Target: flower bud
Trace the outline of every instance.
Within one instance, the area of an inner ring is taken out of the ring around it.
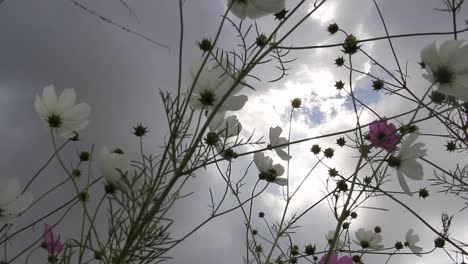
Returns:
[[[140,122],[137,126],[133,127],[134,131],[132,132],[135,136],[140,137],[142,137],[146,135],[149,131],[147,128],[148,127],[143,126]]]
[[[196,43],[199,48],[204,52],[209,52],[213,47],[213,46],[210,39],[204,38],[203,37],[202,41]]]
[[[378,79],[376,81],[375,79],[372,83],[372,88],[377,91],[382,89],[384,86],[384,82],[382,80]]]
[[[311,149],[311,152],[316,155],[320,153],[321,149],[321,148],[318,144],[314,144]]]
[[[396,242],[394,246],[396,250],[400,250],[403,249],[403,243],[401,242]]]
[[[341,137],[336,140],[337,145],[339,145],[341,147],[345,146],[346,142],[345,138],[343,137]]]
[[[441,237],[439,237],[435,239],[434,242],[434,246],[438,248],[443,248],[445,245],[445,239]]]
[[[301,106],[301,99],[299,98],[294,98],[291,102],[292,107],[295,108],[300,108]]]
[[[322,152],[324,152],[324,156],[328,158],[332,158],[334,154],[334,149],[332,148],[327,148]]]
[[[377,234],[382,232],[382,230],[380,226],[375,226],[374,228],[374,232]]]
[[[333,24],[329,24],[327,28],[327,31],[331,34],[329,35],[333,35],[339,31],[339,26],[335,23],[331,23]]]
[[[446,146],[446,150],[450,152],[454,152],[457,148],[456,143],[456,141],[450,141],[444,146]]]
[[[345,61],[343,57],[337,57],[339,58],[335,59],[335,65],[338,67],[342,67],[344,65]]]
[[[341,81],[336,81],[335,84],[336,89],[339,90],[343,89],[344,87],[344,83],[340,80]]]
[[[345,39],[343,46],[343,52],[351,55],[355,53],[359,50],[360,46],[357,45],[357,39],[354,35],[350,34]]]
[[[77,169],[73,169],[72,172],[72,176],[76,177],[77,178],[81,176],[81,170]]]
[[[341,191],[346,192],[348,190],[348,186],[346,182],[343,180],[341,180],[337,182],[337,188]]]
[[[268,39],[266,35],[262,34],[256,38],[256,42],[255,42],[258,47],[265,47],[268,43]]]
[[[328,171],[328,173],[330,177],[334,177],[338,175],[338,171],[334,168],[330,168]]]
[[[89,161],[90,155],[90,153],[86,151],[84,151],[80,153],[79,156],[80,161],[84,162]]]
[[[309,244],[305,246],[305,251],[303,252],[307,255],[314,255],[316,250],[316,247],[310,244]]]
[[[419,198],[423,198],[424,199],[428,197],[429,196],[429,192],[428,191],[426,188],[421,188],[419,191]]]

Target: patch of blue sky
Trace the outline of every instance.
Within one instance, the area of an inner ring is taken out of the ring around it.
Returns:
[[[302,113],[308,117],[308,123],[310,127],[314,127],[322,124],[326,119],[326,113],[322,111],[321,111],[319,106],[315,106],[312,108],[304,108],[302,109]]]

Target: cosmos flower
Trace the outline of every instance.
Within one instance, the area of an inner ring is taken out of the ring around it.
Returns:
[[[130,170],[130,163],[127,159],[123,151],[119,147],[111,151],[107,147],[103,147],[100,151],[98,159],[101,173],[105,180],[107,185],[120,190],[128,191],[137,189],[141,186],[143,182],[141,177],[137,176],[134,170]],[[129,185],[131,185],[131,189]]]
[[[236,81],[228,74],[219,65],[211,69],[207,66],[207,62],[203,67],[195,85],[193,92],[190,99],[190,103],[193,108],[208,111],[212,111],[219,103]],[[246,95],[236,95],[243,87],[242,83],[237,85],[224,102],[219,110],[220,112],[229,111],[235,111],[239,110],[244,106],[248,99]],[[193,65],[191,71],[192,80],[193,82],[202,64],[201,61],[199,61]]]
[[[340,259],[337,252],[333,251],[331,254],[328,264],[353,264],[353,263],[352,259],[348,256],[342,256]],[[327,254],[324,254],[318,263],[319,264],[325,264]]]
[[[407,233],[406,232],[405,244],[414,254],[421,257],[422,248],[418,246],[416,246],[416,243],[419,242],[420,239],[418,235],[417,234],[413,234],[414,232],[414,230],[413,229],[409,229]]]
[[[380,249],[384,247],[380,242],[382,242],[382,238],[381,234],[377,234],[372,230],[366,230],[363,228],[359,228],[355,235],[357,239],[353,241],[358,244],[364,249],[369,248],[376,249]]]
[[[34,106],[36,111],[39,115],[42,121],[56,133],[61,137],[68,138],[74,136],[74,132],[80,131],[86,128],[88,124],[88,118],[90,111],[90,107],[87,103],[82,103],[75,105],[76,95],[74,89],[64,89],[60,96],[58,98],[53,85],[49,85],[44,88],[41,98],[37,94]]]
[[[391,123],[387,124],[387,120],[383,119],[384,120],[375,121],[369,125],[369,132],[370,140],[374,145],[382,148],[391,153],[395,148],[395,147],[399,140],[399,135],[398,137],[397,129],[394,124]]]
[[[232,4],[232,6],[230,10],[234,15],[241,19],[245,19],[247,17],[252,19],[259,18],[265,16],[269,14],[274,14],[279,12],[285,9],[285,0],[227,0],[229,1],[227,2],[228,8]]]
[[[55,234],[54,235],[53,229],[50,225],[46,224],[45,223],[43,238],[42,247],[46,249],[50,256],[55,256],[59,255],[63,248],[63,244],[60,241],[60,237]]]
[[[416,160],[426,155],[426,149],[422,148],[426,145],[423,143],[414,143],[419,134],[413,133],[408,136],[408,137],[402,144],[399,153],[395,156],[393,155],[388,158],[388,162],[389,166],[394,167],[397,171],[397,175],[399,183],[403,190],[406,194],[412,196],[412,194],[405,180],[404,176],[408,177],[414,180],[423,180],[423,168],[421,164]]]
[[[227,138],[236,136],[240,133],[242,129],[242,125],[241,124],[235,115],[224,118],[224,113],[220,113],[222,114],[216,114],[212,120],[209,125],[209,130],[212,132],[216,132],[221,137],[225,137]]]
[[[287,179],[278,177],[279,176],[283,175],[284,171],[284,167],[282,165],[278,164],[273,165],[273,161],[269,156],[265,156],[262,152],[258,152],[254,154],[254,161],[257,167],[260,172],[259,174],[259,178],[268,182],[272,182],[277,184],[281,186],[287,185]]]
[[[439,92],[456,97],[457,99],[468,102],[468,43],[464,40],[445,40],[438,49],[435,41],[421,50],[421,56],[422,64],[427,73],[422,76],[433,84],[435,82]]]
[[[287,147],[287,145],[275,148],[275,146],[289,143],[287,139],[284,137],[279,137],[282,131],[282,129],[278,126],[276,127],[271,127],[269,131],[270,144],[274,149],[278,156],[283,160],[287,161],[287,160],[291,159],[291,156],[287,154],[288,153],[282,149],[288,148]]]
[[[30,192],[26,192],[21,195],[20,185],[19,181],[15,178],[11,178],[5,183],[1,185],[0,194],[0,225],[7,224],[11,224],[15,218],[21,214],[25,210],[29,207],[33,200],[33,196]]]

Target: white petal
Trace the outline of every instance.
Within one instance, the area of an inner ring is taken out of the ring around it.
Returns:
[[[458,75],[457,77],[455,85],[453,92],[453,94],[456,98],[465,102],[468,102],[468,74]],[[468,66],[468,61],[467,64]]]
[[[218,113],[214,116],[209,125],[209,129],[211,132],[215,132],[218,130],[219,130],[222,125],[224,120],[224,116],[225,112],[221,112],[223,113]]]
[[[279,137],[282,131],[282,128],[278,126],[274,127],[270,127],[269,132],[270,145],[271,144],[273,146],[277,145],[277,143],[279,139]]]
[[[260,172],[261,170],[261,172],[265,170],[265,157],[263,152],[256,152],[255,154],[254,152],[253,158],[254,162],[257,167]]]
[[[421,60],[427,65],[425,66],[438,65],[440,64],[440,59],[436,46],[436,42],[433,42],[433,43],[429,45],[422,49],[421,54]]]
[[[253,6],[258,9],[264,12],[272,14],[277,13],[281,11],[285,8],[285,1],[283,0],[249,0],[251,1]]]
[[[35,102],[34,105],[36,111],[40,116],[43,120],[47,117],[48,113],[47,109],[44,105],[42,101],[39,96],[36,96]]]
[[[62,113],[61,117],[65,120],[70,121],[74,121],[86,119],[89,115],[91,109],[89,105],[85,103],[81,103],[77,105],[76,105],[69,109],[68,109]]]
[[[20,193],[20,185],[19,181],[15,178],[10,178],[3,187],[0,193],[0,206],[4,207],[3,206],[15,200],[16,198]]]
[[[248,97],[244,95],[240,95],[238,96],[229,96],[225,101],[222,106],[223,109],[230,111],[237,111],[241,109],[243,109],[242,108],[248,100]]]
[[[414,180],[422,180],[423,178],[423,169],[421,164],[415,160],[404,160],[400,166],[399,171],[400,171],[408,177]]]
[[[49,111],[53,111],[56,109],[58,102],[57,103],[57,98],[54,86],[52,85],[47,85],[43,90],[42,99],[43,103],[48,110]]]
[[[456,56],[458,56],[458,51],[460,47],[463,43],[463,41],[459,40],[448,40],[446,41],[440,45],[439,52],[440,57],[443,64],[449,65],[453,64],[451,62],[453,61]]]
[[[281,186],[286,186],[288,184],[288,180],[285,178],[278,177],[274,180],[274,184],[275,183]]]
[[[400,171],[397,171],[397,175],[399,183],[403,190],[407,195],[412,196],[412,194],[409,188],[403,175]]]
[[[18,215],[29,207],[33,200],[33,196],[30,192],[26,192],[22,195],[21,195],[17,198],[4,207],[1,208],[4,209],[7,214]]]
[[[289,155],[288,156],[287,152],[280,148],[276,148],[274,149],[278,156],[283,160],[287,161],[291,159],[293,157]]]
[[[62,93],[58,99],[58,107],[61,111],[59,112],[61,112],[72,107],[75,103],[76,98],[76,94],[74,90],[75,89],[64,89]]]
[[[285,170],[283,166],[279,164],[276,164],[271,166],[273,170],[275,170],[277,175],[275,176],[279,176],[283,175]]]

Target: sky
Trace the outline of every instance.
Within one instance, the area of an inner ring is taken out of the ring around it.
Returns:
[[[64,158],[71,163],[79,151],[106,146],[121,146],[136,156],[138,152],[138,141],[131,134],[132,127],[141,121],[152,132],[145,139],[145,150],[158,155],[168,133],[159,91],[175,92],[177,87],[179,24],[177,0],[144,1],[126,0],[131,12],[116,0],[79,1],[84,5],[103,16],[168,47],[162,47],[111,25],[79,8],[70,1],[56,0],[7,0],[0,3],[0,114],[2,143],[0,165],[3,169],[0,183],[11,177],[17,177],[24,184],[42,165],[52,153],[51,138],[32,107],[35,97],[47,84],[54,84],[57,89],[74,88],[78,95],[78,101],[87,102],[92,108],[89,127],[81,134],[83,140],[66,148]],[[243,89],[250,99],[241,112],[236,113],[244,127],[242,135],[247,136],[254,131],[256,136],[268,139],[268,128],[280,125],[287,132],[289,125],[290,100],[297,97],[302,99],[303,107],[293,114],[291,140],[311,137],[354,127],[355,117],[348,97],[334,88],[335,81],[342,80],[348,85],[348,71],[334,67],[333,61],[342,54],[338,48],[292,51],[287,57],[295,60],[288,75],[278,82],[268,82],[281,74],[271,66],[260,67],[252,72],[262,80],[246,79],[256,90]],[[318,45],[342,42],[343,35],[329,36],[325,29],[328,24],[336,22],[341,28],[361,39],[384,35],[384,29],[372,0],[329,0],[281,45],[286,46]],[[240,211],[235,211],[212,221],[172,251],[170,263],[240,263],[245,253],[245,227]],[[383,0],[378,2],[391,34],[446,31],[451,29],[451,17],[433,9],[443,7],[440,0]],[[226,0],[193,0],[184,2],[183,86],[189,85],[189,66],[202,55],[195,43],[204,37],[213,39],[222,14],[226,9]],[[215,168],[197,171],[196,177],[190,179],[184,191],[193,195],[176,204],[171,215],[174,219],[173,234],[176,238],[191,230],[209,215],[210,187],[218,198],[222,194],[223,183]],[[390,212],[361,209],[352,228],[382,226],[385,246],[392,246],[396,240],[403,240],[407,229],[414,228],[424,249],[430,249],[435,236],[404,210],[387,200],[379,198],[371,200],[366,205],[387,208]],[[465,205],[458,199],[437,194],[427,179],[433,178],[434,170],[425,166],[425,181],[408,183],[413,190],[428,186],[432,195],[425,200],[401,198],[405,203],[415,208],[430,223],[440,229],[440,215],[443,211],[455,215],[452,232],[455,238],[466,241],[468,234],[462,230],[466,212],[459,210]],[[329,164],[349,176],[355,164],[354,152],[349,149],[340,149],[335,145],[336,136],[318,141],[310,141],[292,146],[291,185],[296,187],[316,160],[309,150],[312,144],[335,147],[337,155]],[[418,64],[420,49],[433,41],[451,37],[428,36],[393,40],[401,63],[408,65],[409,83],[416,93],[420,95],[428,84],[422,77]],[[311,243],[323,248],[325,241],[324,234],[337,225],[332,220],[328,205],[323,203],[299,221],[301,232],[293,233],[294,243],[301,246]],[[383,116],[390,116],[411,108],[408,103],[371,90],[371,78],[355,74],[352,82],[356,94]],[[322,168],[313,172],[292,203],[288,215],[300,211],[321,198],[326,186],[326,170]],[[252,212],[265,212],[270,222],[279,220],[284,204],[279,186],[270,186],[256,202]],[[17,228],[30,222],[32,218],[56,207],[70,197],[70,186],[65,186],[27,212],[18,222]],[[466,161],[466,154],[449,154],[443,150],[445,141],[428,137],[420,137],[430,150],[427,157],[451,168],[459,161]],[[50,186],[66,177],[54,161],[38,178],[31,190],[37,198]],[[396,67],[386,40],[363,44],[363,49],[394,71]],[[389,263],[453,263],[440,251],[423,260],[414,256],[397,256]],[[58,228],[64,239],[76,235],[80,209],[71,212]],[[238,40],[232,26],[225,26],[217,46],[227,49],[234,49]],[[389,77],[363,56],[356,55],[353,66],[385,78]],[[43,221],[28,232],[21,233],[17,239],[26,245],[41,234]],[[269,32],[278,22],[269,16],[256,20],[260,32]],[[236,160],[236,177],[241,177],[253,157],[249,156]],[[434,122],[422,126],[422,131],[441,131],[440,125]],[[253,166],[248,172],[248,183],[255,183],[257,172]],[[99,199],[102,185],[92,191],[92,202]],[[267,232],[259,218],[253,220],[260,233]],[[370,122],[377,118],[364,111],[361,121]],[[400,190],[394,178],[388,185],[389,190]],[[459,27],[468,14],[465,7],[460,13]],[[299,1],[291,0],[285,2],[288,10]],[[313,7],[309,4],[298,12],[302,15]],[[230,195],[225,207],[236,203]],[[367,263],[381,263],[371,257]],[[253,187],[246,185],[246,193]],[[98,224],[105,229],[105,221]],[[247,19],[246,25],[255,22]]]

